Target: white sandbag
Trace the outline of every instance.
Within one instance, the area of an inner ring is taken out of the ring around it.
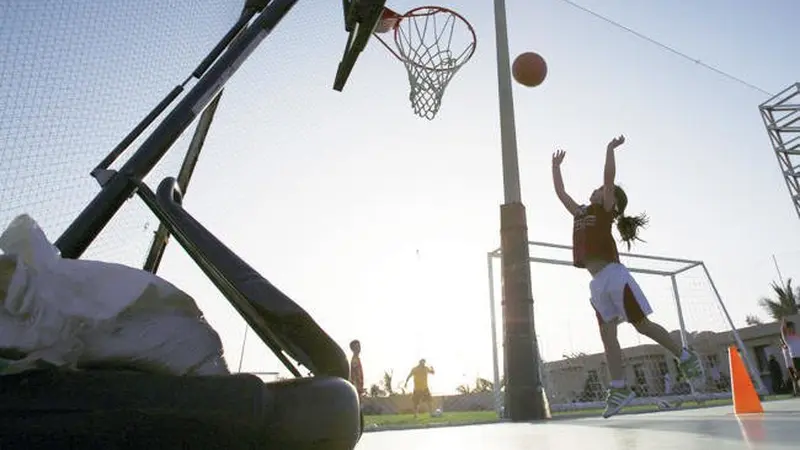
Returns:
[[[29,369],[37,360],[60,366],[75,366],[93,359],[146,362],[150,365],[175,374],[193,373],[198,370],[213,372],[227,372],[222,355],[221,343],[215,331],[203,320],[201,312],[191,297],[164,280],[148,272],[117,264],[94,261],[62,259],[33,219],[25,214],[16,218],[0,237],[0,248],[5,254],[0,257],[0,297],[3,301],[0,311],[0,348],[14,349],[26,353],[28,357],[5,367],[6,373]]]
[[[15,256],[20,263],[9,287],[5,304],[6,309],[15,314],[29,314],[36,312],[37,306],[46,305],[51,312],[57,311],[69,317],[81,317],[87,320],[100,321],[114,317],[127,308],[143,295],[146,289],[154,290],[153,296],[170,296],[179,289],[151,273],[119,264],[96,261],[64,259],[60,258],[57,249],[48,241],[43,232],[31,217],[23,215],[16,218],[0,237],[0,249],[7,255]],[[183,307],[193,312],[199,312],[192,299],[184,294],[183,299],[170,307]]]
[[[125,367],[134,369],[180,375],[218,375],[230,373],[223,357],[221,340],[218,334],[201,319],[175,314],[138,313],[130,315],[125,314],[116,320],[113,324],[90,331],[82,336],[84,346],[78,366],[92,366],[97,365]]]

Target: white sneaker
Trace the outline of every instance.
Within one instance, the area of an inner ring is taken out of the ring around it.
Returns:
[[[633,400],[636,396],[635,392],[630,387],[616,388],[613,387],[608,390],[606,402],[606,408],[602,414],[603,418],[608,418],[618,413]]]

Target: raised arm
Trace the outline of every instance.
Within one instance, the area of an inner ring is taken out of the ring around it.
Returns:
[[[616,166],[615,161],[615,150],[625,142],[625,137],[622,135],[611,140],[607,146],[603,180],[604,184],[603,197],[604,208],[608,211],[613,210],[615,199],[614,195],[615,185]]]
[[[567,194],[565,190],[560,167],[566,153],[562,150],[558,150],[553,154],[552,161],[552,171],[554,188],[558,198],[569,212],[573,216],[577,215],[581,207]]]

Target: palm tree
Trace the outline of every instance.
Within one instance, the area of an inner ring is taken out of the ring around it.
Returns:
[[[383,375],[382,383],[382,387],[385,393],[389,396],[394,395],[393,385],[392,380],[393,382],[393,370],[390,369],[385,371]]]
[[[492,392],[494,387],[492,382],[486,379],[477,377],[475,386],[472,391],[476,393]]]
[[[800,296],[800,292],[792,288],[792,278],[787,280],[785,287],[773,281],[771,286],[775,294],[775,299],[771,299],[766,297],[759,299],[759,305],[775,320],[779,320],[786,316],[798,314],[798,307],[797,300]]]

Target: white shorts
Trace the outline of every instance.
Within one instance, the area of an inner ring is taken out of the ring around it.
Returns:
[[[645,295],[626,267],[619,263],[610,263],[596,274],[590,283],[591,303],[597,314],[599,321],[606,323],[627,321],[635,323],[653,313],[652,309]],[[626,297],[626,287],[630,291]]]

